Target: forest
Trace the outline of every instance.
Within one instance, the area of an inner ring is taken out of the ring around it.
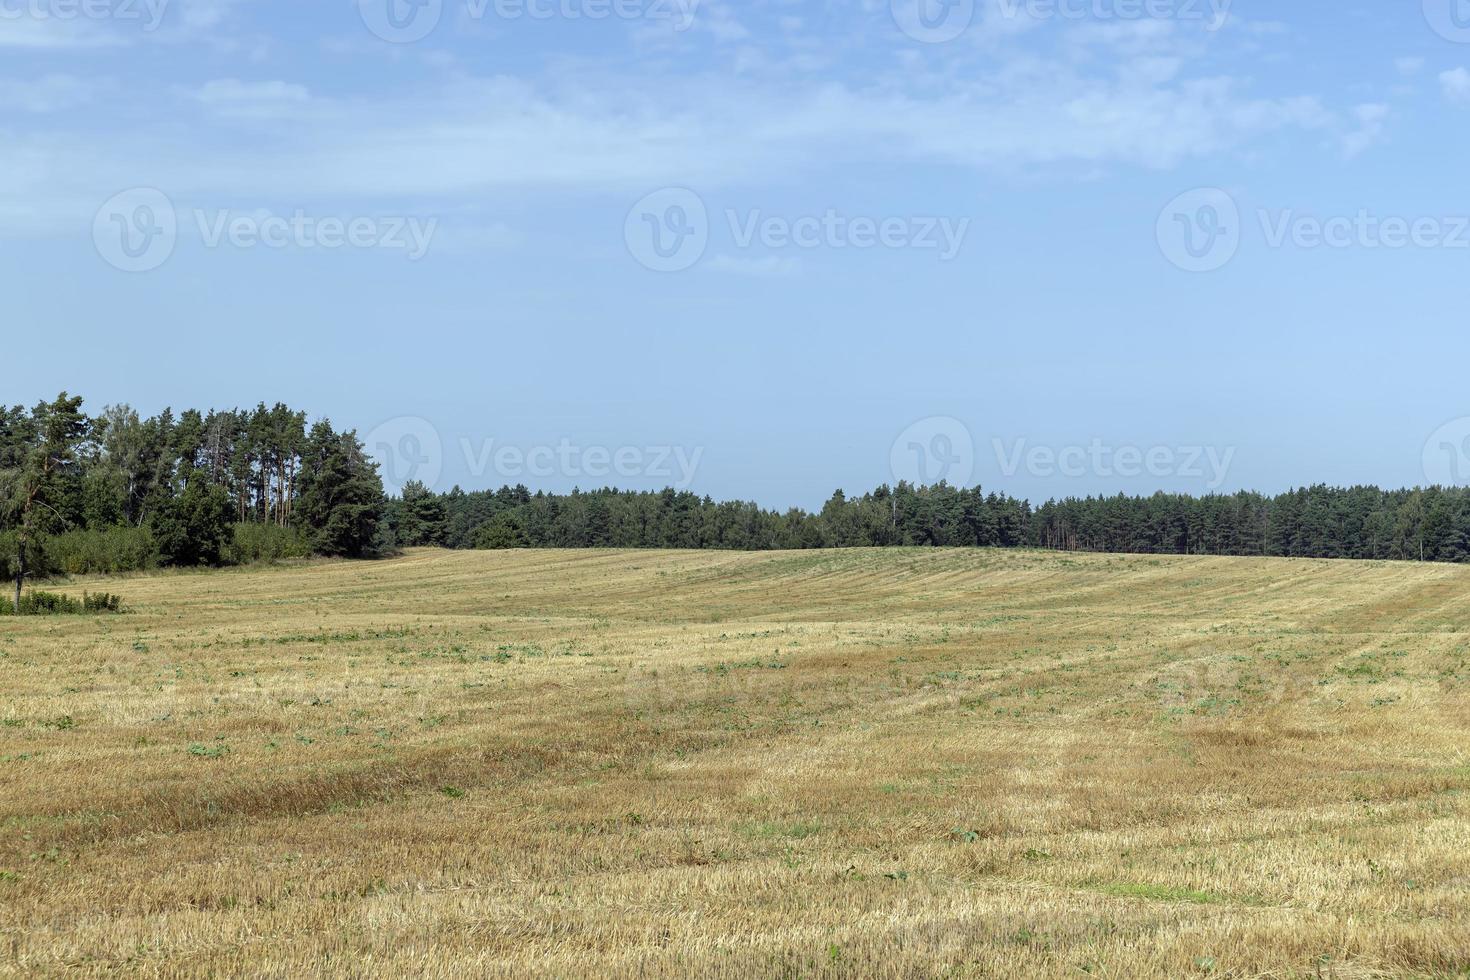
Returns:
[[[1075,498],[1049,501],[1037,507],[1006,494],[944,485],[921,487],[902,482],[853,498],[837,490],[818,512],[766,510],[750,502],[722,502],[680,491],[634,492],[608,489],[559,495],[528,491],[523,485],[494,491],[433,493],[420,484],[410,484],[385,509],[385,536],[399,546],[434,545],[452,548],[674,548],[751,550],[897,546],[1028,547],[1074,551],[1336,558],[1463,562],[1470,558],[1470,489],[1438,488],[1386,491],[1370,487],[1340,488],[1313,486],[1270,497],[1252,492],[1197,497],[1177,494]]]
[[[307,415],[280,404],[248,410],[163,412],[146,420],[126,405],[109,407],[93,418],[82,412],[83,399],[64,393],[31,409],[0,407],[0,573],[16,585],[17,603],[23,579],[65,574],[108,573],[164,566],[220,565],[315,555],[360,558],[383,553],[380,524],[386,501],[377,470],[353,432],[337,432],[326,419],[307,425]]]
[[[19,590],[24,579],[169,567],[213,566],[314,556],[372,558],[417,545],[462,549],[553,548],[666,548],[752,550],[904,546],[1034,548],[1076,551],[1270,556],[1462,562],[1470,560],[1470,489],[1305,486],[1272,497],[1252,492],[1199,496],[1167,494],[1059,499],[1040,504],[975,487],[895,485],[851,497],[837,490],[819,511],[766,509],[753,502],[719,501],[682,490],[630,491],[607,488],[559,494],[517,487],[439,493],[410,482],[399,497],[387,499],[376,466],[355,434],[281,404],[220,411],[167,411],[146,419],[125,405],[86,415],[81,398],[65,394],[29,409],[0,407],[0,573]]]

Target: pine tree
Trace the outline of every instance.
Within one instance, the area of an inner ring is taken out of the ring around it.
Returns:
[[[337,435],[325,421],[313,426],[307,440],[301,476],[301,493],[295,514],[297,522],[311,537],[314,551],[321,555],[360,558],[371,553],[385,504],[383,490],[376,466],[366,455],[354,431]]]
[[[63,481],[77,463],[77,449],[88,432],[89,422],[80,410],[83,399],[62,392],[54,402],[37,404],[29,419],[16,425],[15,444],[8,452],[10,466],[0,474],[0,499],[8,523],[16,527],[15,546],[9,571],[14,581],[14,607],[19,612],[24,579],[39,565],[41,537],[66,522],[58,503]]]

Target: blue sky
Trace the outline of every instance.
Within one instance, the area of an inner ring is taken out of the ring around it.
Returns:
[[[1470,4],[1454,0],[1280,2],[1203,0],[423,0],[0,0],[0,249],[9,297],[4,401],[30,403],[63,389],[145,410],[283,401],[372,435],[390,470],[476,487],[523,481],[535,487],[680,485],[775,506],[817,505],[833,490],[941,474],[1035,499],[1071,494],[1286,487],[1314,482],[1408,485],[1470,476],[1465,310],[1470,289],[1470,194],[1462,174],[1470,128]]]

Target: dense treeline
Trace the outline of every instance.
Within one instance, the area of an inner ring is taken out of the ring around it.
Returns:
[[[1434,488],[1387,491],[1372,487],[1337,488],[1318,485],[1270,497],[1251,492],[1201,497],[1159,494],[1145,498],[1116,497],[1050,502],[1035,514],[1033,542],[1039,546],[1071,550],[1463,562],[1470,559],[1470,488]]]
[[[469,494],[457,488],[438,496],[411,482],[401,497],[390,502],[384,519],[394,543],[405,546],[432,544],[453,548],[602,547],[755,550],[904,545],[1016,547],[1027,543],[1028,503],[1001,495],[945,487],[881,489],[849,501],[839,491],[816,516],[795,508],[782,514],[745,502],[720,502],[681,491],[634,492],[609,489],[560,495],[531,492],[523,486]]]
[[[308,426],[305,414],[280,405],[249,410],[164,412],[146,420],[126,406],[110,406],[93,418],[82,412],[82,399],[65,394],[29,409],[0,407],[0,572],[20,590],[23,578],[57,573],[114,572],[161,566],[213,565],[309,554],[360,557],[374,553],[385,499],[377,471],[353,432],[336,432],[325,419]]]
[[[917,487],[901,482],[851,499],[839,491],[816,514],[796,509],[780,513],[742,502],[719,502],[684,491],[630,492],[609,489],[561,495],[531,492],[523,486],[469,494],[457,488],[437,496],[418,484],[408,484],[401,498],[390,501],[384,520],[392,540],[399,545],[437,545],[455,548],[575,547],[696,548],[751,550],[886,546],[1028,546],[1063,550],[1448,561],[1470,560],[1470,490],[1437,488],[1390,491],[1367,487],[1345,489],[1317,486],[1270,497],[1245,491],[1234,495],[1071,498],[1036,506],[1007,495],[947,486]]]
[[[752,550],[903,546],[1039,547],[1063,550],[1446,561],[1470,561],[1470,490],[1462,488],[1395,490],[1314,486],[1271,497],[1245,492],[1232,495],[1069,498],[1040,505],[979,488],[886,486],[851,499],[839,491],[818,511],[772,511],[748,502],[720,502],[683,491],[635,492],[606,489],[555,495],[519,487],[438,494],[411,482],[398,499],[386,500],[376,468],[356,436],[281,405],[250,410],[164,412],[146,420],[126,406],[110,406],[93,418],[82,412],[82,399],[64,394],[30,409],[0,407],[0,575],[14,582],[18,597],[25,577],[233,563],[310,555],[365,557],[419,544],[459,548],[674,548]]]

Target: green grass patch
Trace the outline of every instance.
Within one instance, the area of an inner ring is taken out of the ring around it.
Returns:
[[[1244,901],[1217,894],[1191,889],[1143,883],[1121,882],[1088,884],[1090,889],[1109,895],[1126,898],[1138,898],[1159,901],[1186,902],[1197,904],[1261,904],[1256,900]]]
[[[803,839],[817,835],[823,830],[820,824],[813,822],[760,822],[741,826],[738,831],[744,836],[756,839],[784,838],[789,839]]]

